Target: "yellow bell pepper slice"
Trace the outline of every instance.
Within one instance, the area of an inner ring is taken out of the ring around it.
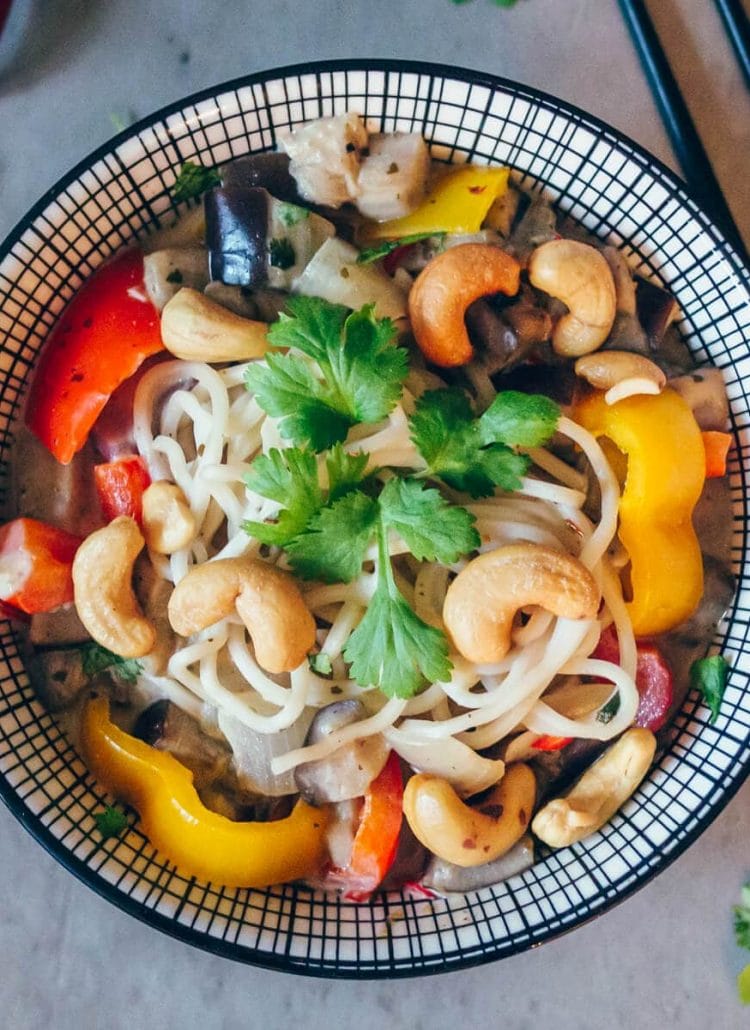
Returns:
[[[701,433],[689,406],[676,392],[668,388],[657,395],[635,395],[608,406],[601,391],[591,395],[576,406],[574,418],[594,435],[606,437],[627,457],[627,468],[619,509],[619,536],[629,555],[632,598],[627,605],[636,637],[664,633],[687,619],[695,609],[703,593],[703,568],[700,546],[690,518],[702,491],[705,475],[705,454]]]
[[[170,754],[156,749],[123,731],[110,721],[108,701],[102,697],[93,697],[85,706],[82,719],[80,744],[84,760],[99,782],[117,797],[136,808],[144,831],[151,843],[186,874],[229,887],[264,887],[297,879],[318,872],[325,858],[324,834],[328,819],[327,810],[312,807],[300,800],[287,818],[268,822],[234,822],[205,808],[193,785],[193,774]]]
[[[450,168],[433,183],[421,205],[407,216],[378,223],[368,222],[362,226],[360,232],[361,242],[392,239],[424,233],[474,234],[478,232],[493,202],[507,191],[510,169],[467,165]]]

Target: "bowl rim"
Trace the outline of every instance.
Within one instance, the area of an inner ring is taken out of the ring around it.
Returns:
[[[67,848],[26,805],[4,774],[0,772],[0,799],[21,824],[59,864],[104,899],[145,924],[198,949],[251,966],[325,979],[398,979],[426,976],[479,966],[522,953],[559,938],[605,914],[640,890],[677,860],[714,821],[743,786],[750,773],[750,755],[707,812],[667,855],[663,855],[633,881],[592,911],[585,900],[571,907],[572,921],[547,932],[543,939],[510,943],[493,941],[468,955],[459,947],[443,951],[436,962],[397,964],[361,968],[357,961],[338,960],[335,968],[285,954],[266,952],[217,937],[171,918],[120,890]],[[186,107],[217,98],[231,91],[279,79],[342,72],[391,72],[432,76],[496,90],[513,91],[543,105],[549,105],[585,125],[593,126],[632,151],[632,155],[660,173],[708,235],[746,287],[750,290],[750,267],[695,197],[689,185],[666,164],[625,133],[587,111],[546,91],[491,73],[425,61],[367,57],[299,62],[242,75],[186,95],[157,109],[98,145],[48,188],[0,242],[0,264],[48,205],[84,172],[123,143],[159,122],[182,112]],[[744,535],[738,564],[746,567],[748,538]],[[738,597],[735,593],[727,629],[733,621]],[[746,479],[743,467],[739,466],[742,482]]]

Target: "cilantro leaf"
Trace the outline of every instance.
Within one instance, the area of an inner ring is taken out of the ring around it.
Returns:
[[[400,399],[403,381],[408,373],[408,354],[405,348],[394,346],[395,326],[390,318],[375,319],[373,303],[348,316],[345,325],[345,346],[331,352],[331,364],[342,392],[349,400],[351,411],[357,422],[377,422],[386,417]]]
[[[518,391],[505,391],[498,394],[491,405],[479,420],[480,432],[484,443],[500,443],[508,446],[537,447],[546,443],[554,433],[560,416],[560,410],[557,404],[546,396],[526,394]]]
[[[208,168],[191,161],[187,161],[182,164],[180,172],[172,188],[172,197],[175,202],[180,202],[200,195],[212,187],[221,185],[221,178],[215,169]]]
[[[411,438],[428,465],[428,474],[439,477],[447,484],[474,497],[490,497],[496,485],[506,490],[518,490],[529,459],[514,452],[504,442],[491,440],[487,431],[482,429],[482,422],[474,418],[469,399],[458,387],[425,392],[418,400],[414,414],[410,417]]]
[[[92,678],[106,671],[123,682],[131,684],[135,682],[143,670],[141,662],[135,659],[126,659],[112,652],[95,642],[91,641],[81,645],[82,667],[85,676]]]
[[[741,896],[742,903],[734,907],[734,930],[737,945],[750,950],[750,884],[746,884],[742,889]]]
[[[367,454],[359,452],[354,454],[348,454],[340,444],[336,444],[326,455],[326,467],[329,481],[328,496],[329,502],[335,501],[344,496],[362,482],[365,478],[365,470],[369,459]]]
[[[367,305],[357,313],[319,298],[299,296],[288,301],[289,314],[284,314],[269,328],[269,341],[276,347],[300,351],[317,362],[322,378],[317,378],[307,364],[293,353],[268,355],[265,361],[251,365],[246,375],[246,385],[255,392],[258,403],[268,413],[281,419],[280,433],[297,444],[308,444],[318,451],[344,440],[350,427],[358,422],[376,422],[386,417],[399,400],[403,382],[408,372],[408,356],[405,349],[392,345],[397,331],[390,319],[375,319],[373,305]]]
[[[297,574],[306,579],[317,579],[327,582],[350,582],[360,574],[365,554],[373,534],[378,514],[377,502],[359,490],[349,493],[328,507],[322,509],[311,521],[308,530],[286,543],[286,550],[291,566]]]
[[[693,662],[690,668],[690,681],[691,687],[700,691],[711,712],[710,724],[715,724],[718,719],[720,707],[728,679],[729,664],[722,655],[713,655]]]
[[[128,827],[128,821],[126,815],[119,810],[111,806],[106,806],[104,810],[93,814],[97,829],[103,839],[107,839],[111,837],[118,837]]]
[[[246,387],[254,392],[258,404],[269,414],[282,420],[279,427],[281,435],[297,444],[307,444],[316,451],[320,451],[345,438],[353,421],[334,406],[326,387],[315,378],[307,364],[299,358],[289,354],[285,355],[268,354],[263,362],[250,363],[245,374]]]
[[[363,249],[357,257],[357,264],[368,264],[387,256],[395,250],[434,237],[445,238],[446,232],[419,232],[391,240],[384,241],[373,247]]]
[[[343,653],[346,661],[350,663],[350,676],[362,686],[376,686],[389,697],[408,698],[414,696],[426,682],[443,681],[449,677],[452,667],[448,657],[448,643],[443,633],[423,622],[410,607],[398,590],[393,576],[387,545],[385,527],[381,521],[378,531],[378,587],[363,618],[350,636]]]
[[[418,560],[439,561],[446,564],[453,564],[461,556],[479,547],[481,540],[474,526],[475,518],[464,508],[449,504],[436,489],[428,488],[418,480],[394,478],[388,481],[379,498],[382,517],[387,527],[396,531],[402,538],[411,552]]]
[[[290,448],[283,450],[273,448],[268,454],[258,457],[245,477],[245,483],[250,490],[285,505],[274,523],[257,522],[248,520],[243,523],[244,530],[263,543],[283,546],[304,530],[313,516],[319,511],[323,504],[323,496],[319,485],[317,463],[313,453],[299,448]]]
[[[339,345],[344,324],[350,310],[341,305],[334,304],[317,297],[291,296],[287,302],[287,309],[290,314],[282,313],[278,321],[269,327],[268,336],[269,341],[273,346],[281,348],[296,348],[320,363],[326,361],[330,344]]]
[[[308,655],[308,664],[311,671],[320,676],[331,676],[333,671],[332,662],[330,656],[325,652],[316,653]]]
[[[305,208],[289,202],[277,201],[276,208],[276,212],[281,222],[285,227],[290,228],[302,221],[310,217],[310,211]]]

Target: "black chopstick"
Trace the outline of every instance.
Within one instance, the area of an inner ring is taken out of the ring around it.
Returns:
[[[710,215],[743,260],[748,263],[750,259],[687,106],[682,95],[643,0],[619,0],[619,4],[650,85],[673,148],[694,198]]]
[[[750,20],[743,6],[742,0],[715,0],[715,4],[719,11],[742,71],[746,84],[750,89]]]

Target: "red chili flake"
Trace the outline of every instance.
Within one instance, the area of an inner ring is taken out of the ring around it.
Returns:
[[[527,816],[524,808],[519,809],[519,819],[521,824],[525,826],[527,821]]]
[[[471,194],[478,195],[482,194],[486,189],[486,186],[480,186],[477,185],[468,187],[468,190]]]
[[[463,841],[462,848],[469,850],[473,850],[477,848],[476,840],[472,838],[467,838]]]

